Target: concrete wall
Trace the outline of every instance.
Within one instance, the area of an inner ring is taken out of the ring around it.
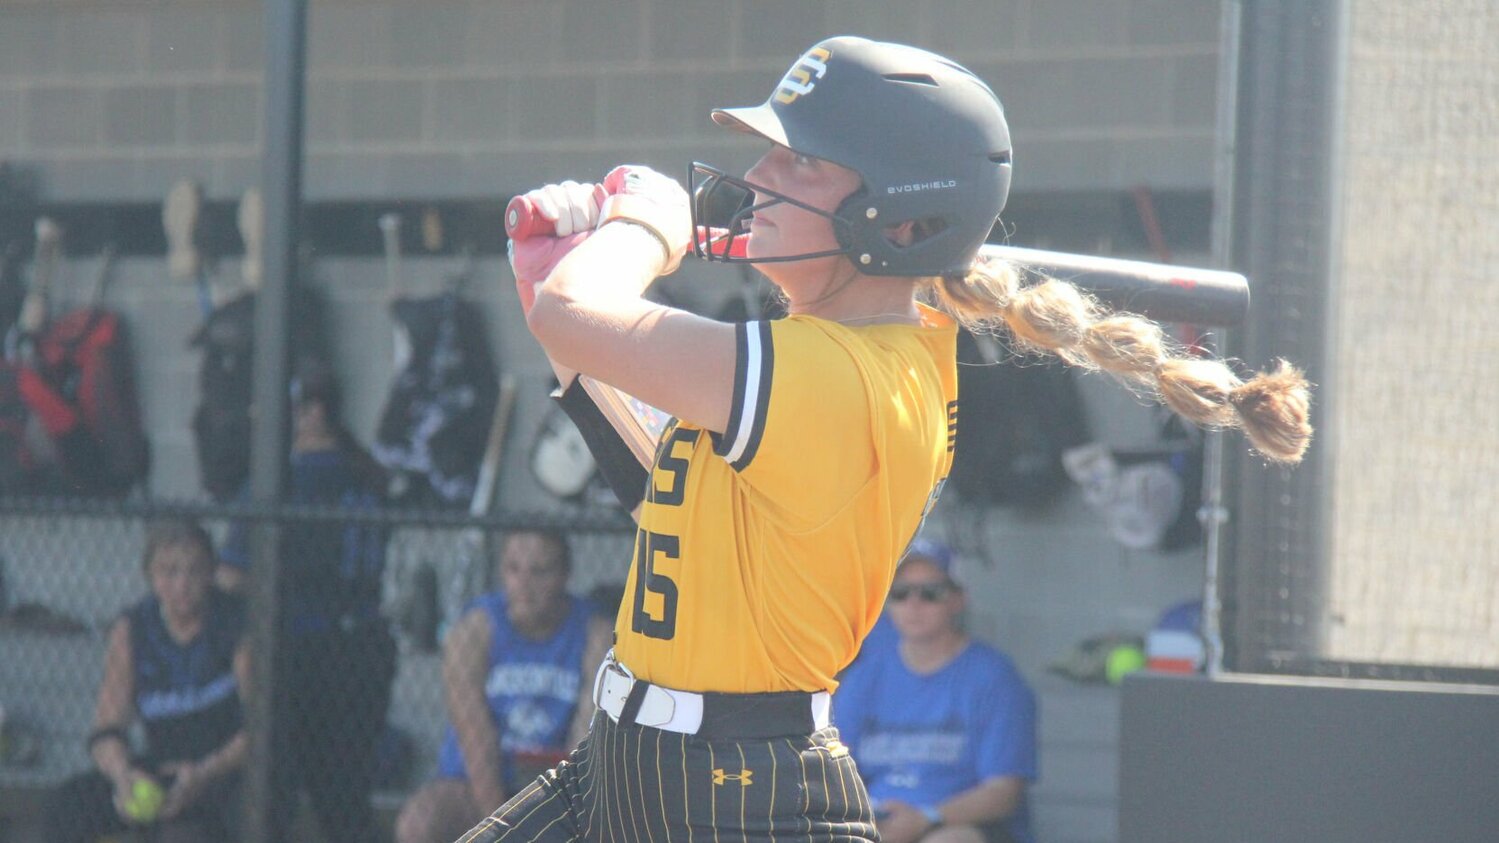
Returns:
[[[307,176],[309,199],[499,197],[550,179],[596,175],[621,160],[639,160],[677,172],[691,158],[741,167],[758,148],[709,125],[708,107],[761,101],[790,60],[820,35],[846,31],[910,41],[953,54],[990,80],[1008,107],[1017,149],[1016,192],[1210,188],[1219,7],[1189,0],[926,0],[918,2],[579,0],[389,3],[320,1],[312,4]],[[261,38],[258,3],[206,0],[88,2],[0,0],[0,157],[40,168],[47,201],[158,200],[176,178],[197,176],[213,198],[231,199],[258,177]],[[1162,608],[1201,590],[1201,564],[1196,550],[1167,554],[1122,550],[1075,494],[1042,513],[954,512],[939,506],[934,527],[965,535],[964,576],[971,583],[973,631],[1012,653],[1042,694],[1042,782],[1034,793],[1038,829],[1047,843],[1102,843],[1115,839],[1118,696],[1113,689],[1073,685],[1044,671],[1082,637],[1110,630],[1146,630]],[[107,301],[125,313],[137,340],[142,389],[156,453],[152,492],[192,495],[197,479],[188,430],[198,358],[183,347],[197,321],[192,289],[169,281],[159,259],[123,261]],[[356,433],[368,438],[388,384],[390,330],[382,307],[383,273],[377,259],[321,259],[315,273],[333,301],[331,326]],[[508,271],[500,261],[482,261],[473,294],[486,312],[503,365],[521,375],[526,393],[511,434],[519,458],[541,419],[546,371],[510,302]],[[1151,413],[1108,382],[1089,378],[1084,387],[1094,436],[1119,447],[1150,444],[1157,426]],[[544,503],[520,458],[506,463],[501,503],[511,507]],[[711,302],[727,277],[696,267],[671,287],[683,298]],[[407,688],[395,716],[422,733],[430,732],[431,700]],[[431,258],[406,261],[413,286],[435,285],[455,262]],[[431,685],[433,663],[408,659],[408,686]],[[89,261],[73,261],[63,271],[82,288],[93,271]],[[239,276],[232,260],[218,270],[226,285]]]

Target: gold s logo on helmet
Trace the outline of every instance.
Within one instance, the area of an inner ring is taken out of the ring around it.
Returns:
[[[816,80],[821,78],[827,70],[826,62],[831,56],[830,50],[820,47],[814,47],[801,57],[788,71],[779,84],[774,99],[783,104],[790,104],[802,95],[810,93],[816,85]]]

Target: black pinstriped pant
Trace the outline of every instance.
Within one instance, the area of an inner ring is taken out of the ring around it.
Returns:
[[[539,777],[460,839],[459,843],[559,843],[563,841],[598,841],[602,843],[751,843],[755,841],[878,841],[868,797],[854,763],[832,726],[809,735],[733,740],[711,740],[635,725],[620,725],[602,712],[595,715],[590,734],[567,762]]]

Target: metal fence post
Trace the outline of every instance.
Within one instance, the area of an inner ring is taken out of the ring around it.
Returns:
[[[264,7],[266,32],[264,134],[261,180],[266,220],[263,248],[264,283],[257,297],[255,319],[256,350],[251,455],[251,496],[257,507],[280,503],[286,456],[289,352],[287,327],[289,290],[297,272],[302,183],[303,110],[306,40],[306,0],[266,0]],[[272,772],[279,765],[282,742],[275,739],[281,714],[282,687],[277,664],[279,525],[274,519],[258,519],[251,536],[250,631],[254,660],[254,682],[247,712],[251,738],[250,762],[246,775],[245,839],[254,843],[272,843],[276,824]]]

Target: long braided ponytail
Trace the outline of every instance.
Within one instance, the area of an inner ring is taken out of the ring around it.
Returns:
[[[1299,463],[1311,439],[1309,384],[1300,371],[1281,359],[1270,370],[1243,381],[1223,361],[1190,356],[1170,342],[1159,325],[1136,315],[1111,311],[1070,283],[1050,278],[1022,287],[1018,268],[1006,261],[981,256],[966,278],[935,278],[930,285],[937,303],[972,331],[991,332],[1003,328],[1024,347],[1055,354],[1071,365],[1108,372],[1136,391],[1152,395],[1186,420],[1209,429],[1238,428],[1244,431],[1253,448],[1274,463]]]

